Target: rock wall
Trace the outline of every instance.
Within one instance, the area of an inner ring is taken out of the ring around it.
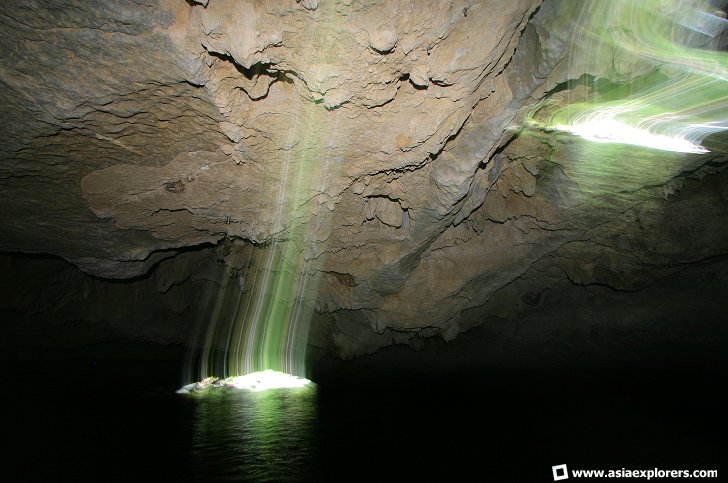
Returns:
[[[167,341],[184,341],[211,305],[204,303],[191,310],[190,296],[201,279],[209,280],[204,291],[245,291],[231,282],[261,269],[254,264],[276,239],[302,243],[320,286],[310,301],[316,310],[311,342],[349,358],[394,343],[413,343],[434,335],[450,340],[494,314],[514,315],[522,304],[535,307],[556,279],[635,292],[688,266],[728,254],[723,143],[715,137],[713,154],[681,156],[638,148],[628,151],[593,145],[551,132],[521,129],[527,112],[543,97],[560,104],[595,89],[590,79],[629,83],[649,71],[649,65],[632,62],[629,69],[579,62],[570,55],[574,21],[591,3],[548,0],[379,1],[247,0],[90,2],[39,0],[4,2],[0,9],[0,101],[3,117],[0,126],[0,251],[58,255],[89,275],[67,275],[78,283],[66,300],[81,296],[95,284],[120,290],[116,296],[97,299],[126,301],[136,289],[144,291],[169,314],[187,313],[174,323],[160,323],[166,316],[150,316],[121,330]],[[103,320],[104,306],[66,314],[65,319]],[[165,270],[180,270],[181,282],[163,281]],[[21,270],[16,275],[33,280],[44,270]],[[243,253],[233,264],[226,256],[230,246]],[[31,310],[35,294],[12,310]],[[166,296],[173,285],[180,294]],[[568,81],[587,79],[577,87]]]

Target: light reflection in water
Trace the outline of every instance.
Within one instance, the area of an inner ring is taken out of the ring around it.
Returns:
[[[271,390],[260,392],[243,391],[221,388],[194,394],[195,412],[191,461],[194,480],[249,481],[267,481],[316,480],[317,437],[316,428],[317,415],[316,390],[314,384],[303,388]]]

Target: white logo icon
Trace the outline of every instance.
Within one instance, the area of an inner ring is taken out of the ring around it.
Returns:
[[[552,466],[552,469],[554,481],[564,480],[569,478],[568,472],[566,464],[562,464],[560,465]]]

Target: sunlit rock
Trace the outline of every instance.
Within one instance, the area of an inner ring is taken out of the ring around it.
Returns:
[[[205,391],[212,388],[227,388],[252,391],[258,392],[273,389],[282,389],[301,388],[313,383],[308,379],[290,375],[285,373],[269,369],[240,376],[231,377],[221,380],[215,377],[209,377],[199,382],[186,385],[177,391],[177,393],[184,394]]]

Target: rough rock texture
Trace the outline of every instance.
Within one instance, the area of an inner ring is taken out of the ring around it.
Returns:
[[[573,3],[550,0],[417,1],[161,0],[105,2],[9,1],[0,5],[0,106],[0,251],[54,254],[93,276],[108,279],[145,278],[148,291],[162,294],[159,267],[179,267],[191,281],[212,268],[187,264],[188,247],[205,247],[197,255],[222,272],[226,258],[215,254],[229,246],[245,246],[245,261],[227,264],[241,278],[274,239],[294,239],[302,232],[320,282],[312,342],[346,357],[375,350],[384,345],[435,336],[449,340],[512,303],[535,306],[556,279],[635,292],[691,264],[728,254],[727,195],[721,142],[711,155],[680,156],[636,148],[624,153],[552,133],[518,132],[523,117],[535,102],[549,95],[555,103],[582,94],[564,82],[587,75],[615,82],[630,82],[651,69],[641,63],[592,65],[568,58],[574,17],[580,13]],[[183,340],[192,322],[183,322],[160,331],[159,339]],[[212,285],[238,291],[219,273]]]

